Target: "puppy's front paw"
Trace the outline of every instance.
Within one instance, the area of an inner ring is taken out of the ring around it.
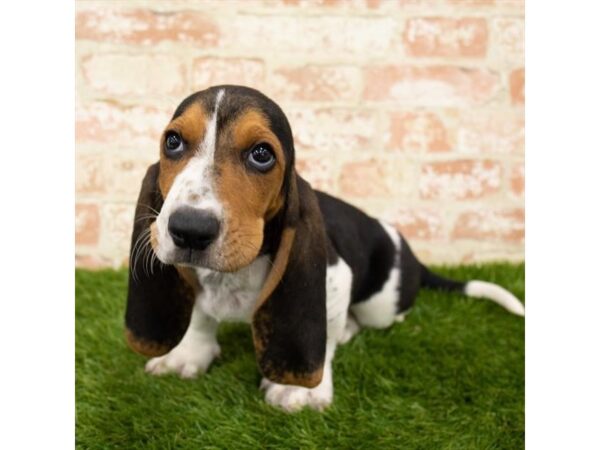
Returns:
[[[344,344],[350,341],[353,337],[355,335],[360,331],[360,326],[353,317],[349,315],[347,319],[345,327],[341,335],[338,340],[338,344]]]
[[[177,346],[165,355],[150,359],[146,364],[145,368],[146,372],[155,375],[162,375],[170,373],[176,373],[182,378],[195,378],[198,374],[205,373],[214,358],[220,355],[220,347],[216,342],[211,344],[207,344],[200,346],[193,346],[185,345]]]
[[[265,401],[271,405],[278,407],[287,412],[294,412],[299,410],[306,406],[318,411],[322,411],[328,407],[332,402],[333,394],[333,389],[331,383],[323,382],[314,388],[308,388],[297,386],[276,384],[263,377],[261,384],[261,389],[265,390]]]

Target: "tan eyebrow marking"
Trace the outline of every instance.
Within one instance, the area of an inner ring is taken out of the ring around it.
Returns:
[[[188,145],[195,147],[202,141],[206,133],[207,117],[206,113],[201,104],[196,102],[191,105],[179,116],[169,123],[166,129],[173,130],[179,132]],[[164,138],[161,140],[159,186],[163,198],[166,198],[171,188],[176,177],[186,166],[189,159],[193,156],[194,152],[188,152],[178,160],[172,160],[165,157],[162,150],[164,143]]]

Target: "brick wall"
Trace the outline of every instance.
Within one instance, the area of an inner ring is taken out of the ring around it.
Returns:
[[[76,260],[79,267],[118,266],[127,263],[134,204],[146,166],[157,160],[159,135],[182,97],[214,84],[231,83],[255,86],[279,103],[287,114],[295,134],[299,171],[317,188],[324,189],[398,225],[423,261],[453,263],[504,259],[521,260],[524,255],[524,0],[271,0],[213,1],[80,1],[76,5]]]

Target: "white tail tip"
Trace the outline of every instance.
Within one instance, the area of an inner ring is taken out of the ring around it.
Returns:
[[[476,297],[489,299],[502,306],[507,310],[515,315],[524,316],[525,314],[525,309],[523,304],[510,292],[498,285],[489,282],[474,280],[466,283],[464,290],[465,294],[470,297]]]

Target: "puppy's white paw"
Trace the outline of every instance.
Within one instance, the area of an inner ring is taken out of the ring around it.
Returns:
[[[308,388],[297,386],[276,384],[263,377],[261,384],[261,389],[265,390],[265,399],[268,404],[282,409],[287,412],[295,412],[306,406],[318,411],[322,411],[332,403],[333,395],[333,388],[331,383],[323,382],[314,388]]]
[[[338,340],[338,344],[344,344],[350,341],[360,330],[360,326],[352,316],[348,315],[346,323],[344,330]]]
[[[210,344],[207,343],[201,346],[178,345],[165,355],[151,359],[146,363],[145,372],[155,375],[162,375],[170,373],[176,373],[182,378],[195,378],[198,374],[205,373],[214,358],[220,355],[220,346],[215,342]]]

